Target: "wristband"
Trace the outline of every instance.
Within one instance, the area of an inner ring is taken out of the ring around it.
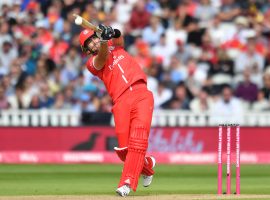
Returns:
[[[109,41],[107,40],[102,40],[101,38],[100,43],[107,43]]]

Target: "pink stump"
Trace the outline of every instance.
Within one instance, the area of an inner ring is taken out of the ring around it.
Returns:
[[[220,124],[219,128],[218,139],[218,194],[222,194],[222,127]]]
[[[231,194],[231,128],[229,125],[227,128],[227,194]]]
[[[240,194],[240,129],[239,124],[236,128],[236,194]]]

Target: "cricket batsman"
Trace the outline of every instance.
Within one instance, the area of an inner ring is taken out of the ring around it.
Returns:
[[[87,62],[87,69],[94,75],[98,77],[103,81],[108,92],[112,99],[113,103],[112,112],[114,116],[115,124],[115,131],[117,136],[119,147],[115,147],[116,154],[124,163],[123,169],[119,184],[116,191],[119,195],[124,197],[128,195],[131,190],[136,191],[139,177],[142,173],[143,179],[143,185],[146,187],[151,184],[154,172],[155,160],[153,157],[146,157],[147,148],[153,110],[153,95],[147,88],[147,83],[146,76],[137,62],[123,49],[124,41],[120,31],[111,27],[101,24],[97,27],[103,31],[101,33],[88,29],[83,30],[79,36],[80,43],[83,52],[90,56]]]

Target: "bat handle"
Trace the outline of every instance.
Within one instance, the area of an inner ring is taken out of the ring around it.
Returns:
[[[101,35],[102,31],[98,26],[96,28],[96,32],[100,33]]]

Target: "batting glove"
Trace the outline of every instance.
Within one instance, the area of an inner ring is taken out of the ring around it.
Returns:
[[[115,33],[112,27],[103,25],[104,24],[99,24],[99,26],[98,26],[102,31],[102,33],[100,34],[98,34],[98,36],[101,40],[106,41],[107,41],[113,38],[113,37]]]

